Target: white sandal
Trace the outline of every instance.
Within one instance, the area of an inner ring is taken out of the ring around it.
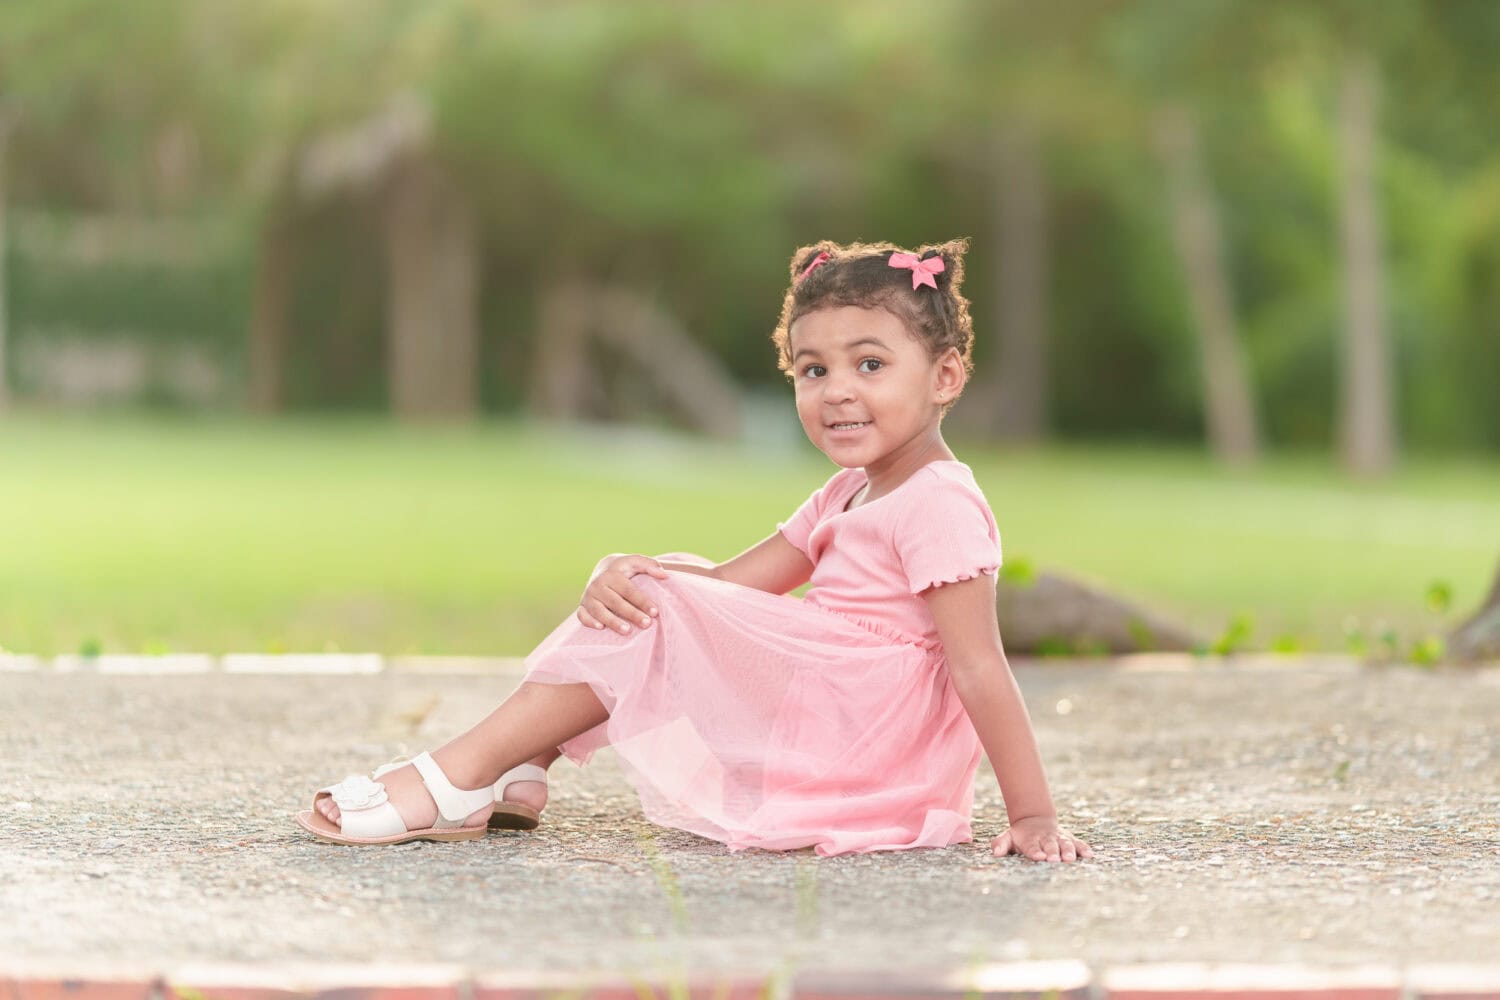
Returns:
[[[537,781],[547,785],[547,770],[539,765],[524,763],[504,773],[494,786],[495,807],[488,822],[488,828],[495,829],[530,831],[539,825],[539,811],[522,803],[504,801],[504,792],[510,784],[519,781]]]
[[[314,799],[314,809],[297,813],[296,822],[320,840],[334,844],[358,846],[398,844],[414,840],[457,841],[479,839],[487,833],[486,825],[464,826],[463,821],[474,813],[494,803],[494,787],[488,786],[474,790],[457,790],[428,753],[423,752],[411,760],[438,808],[439,814],[432,827],[410,831],[387,796],[385,786],[374,779],[407,763],[393,762],[376,770],[372,778],[353,774],[337,784],[318,790]],[[327,819],[315,806],[326,795],[340,808],[340,821],[336,824]]]

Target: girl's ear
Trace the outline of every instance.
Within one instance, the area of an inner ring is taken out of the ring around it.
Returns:
[[[967,381],[967,374],[960,355],[957,348],[949,347],[937,360],[936,382],[935,387],[943,401],[951,401],[960,394]]]

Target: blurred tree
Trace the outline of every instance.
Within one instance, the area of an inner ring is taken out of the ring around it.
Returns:
[[[563,9],[534,8],[471,32],[465,57],[449,64],[435,92],[440,131],[453,141],[487,217],[501,230],[529,234],[526,246],[496,248],[512,283],[528,285],[532,302],[553,304],[566,289],[581,290],[584,311],[625,291],[654,304],[660,320],[652,339],[684,351],[704,342],[732,361],[751,355],[756,370],[770,373],[769,333],[789,251],[796,245],[828,234],[822,227],[843,214],[863,231],[880,209],[870,190],[891,172],[885,166],[937,128],[926,56],[910,46],[910,9],[887,1],[856,6],[779,3],[714,8],[661,2],[634,5],[580,4]],[[556,387],[638,376],[639,363],[591,375],[557,369],[591,364],[591,352],[543,343],[533,355],[532,383]],[[529,400],[580,400],[579,392],[539,389]],[[660,382],[673,380],[675,361],[658,362]],[[711,370],[709,357],[687,360],[696,371]],[[697,336],[684,341],[670,331],[691,327]],[[494,94],[526,96],[496,103]],[[733,315],[743,301],[749,320]],[[646,327],[634,325],[632,343]],[[549,305],[544,317],[563,315]]]
[[[292,211],[283,204],[284,198],[278,198],[268,207],[261,226],[254,263],[254,277],[247,343],[248,363],[247,403],[252,412],[271,414],[281,412],[286,404],[286,385],[287,347],[296,247],[293,234]]]
[[[400,418],[467,417],[477,413],[479,225],[471,202],[450,171],[423,92],[450,45],[462,35],[468,4],[448,2],[417,9],[386,3],[372,16],[368,4],[328,3],[313,13],[272,3],[241,14],[232,35],[238,38],[276,37],[267,17],[303,22],[296,37],[277,39],[274,59],[258,72],[275,74],[268,84],[311,95],[291,116],[280,116],[269,106],[261,124],[264,146],[279,163],[264,190],[256,296],[250,328],[250,398],[257,409],[276,409],[282,402],[290,314],[286,305],[296,268],[288,259],[297,250],[287,237],[302,206],[325,199],[351,197],[369,202],[382,224],[378,228],[385,267],[384,356],[390,409]]]
[[[9,324],[9,314],[7,280],[7,261],[9,244],[7,221],[7,164],[11,124],[10,115],[4,104],[0,102],[0,414],[7,409],[10,401],[7,347]]]
[[[1048,320],[1047,316],[1049,257],[1046,171],[1039,128],[1014,115],[994,129],[995,219],[993,244],[998,248],[992,277],[997,301],[998,364],[991,367],[992,374],[980,387],[981,398],[986,404],[985,422],[1000,440],[1037,443],[1047,434],[1049,409]]]
[[[422,99],[400,92],[383,109],[345,129],[324,134],[305,145],[300,161],[299,182],[304,197],[325,197],[332,191],[370,189],[375,193],[386,266],[386,354],[392,411],[402,418],[465,417],[477,414],[478,302],[478,224],[470,200],[432,147],[430,113]],[[276,239],[272,229],[262,239]]]
[[[462,33],[461,15],[473,5],[452,0],[415,10],[397,2],[374,5],[333,0],[315,7],[275,0],[252,6],[228,3],[151,0],[126,12],[101,12],[89,2],[62,0],[0,19],[0,61],[8,90],[34,111],[37,144],[56,141],[67,168],[108,166],[79,175],[80,201],[123,212],[168,211],[196,204],[239,214],[261,231],[249,327],[250,401],[257,409],[274,410],[283,403],[292,292],[298,269],[288,231],[310,203],[345,184],[365,189],[385,210],[391,301],[387,311],[392,406],[402,415],[473,412],[475,223],[437,160],[411,150],[410,136],[392,135],[382,111],[444,58],[444,34]],[[215,154],[211,173],[194,168],[206,147]],[[68,143],[124,156],[80,156]],[[96,117],[107,126],[92,136],[81,125]],[[122,169],[122,164],[154,164],[155,170]]]
[[[1500,446],[1500,394],[1491,389],[1500,375],[1500,326],[1496,290],[1500,285],[1500,166],[1494,95],[1500,92],[1500,65],[1493,56],[1500,44],[1500,6],[1480,0],[1428,0],[1413,7],[1405,21],[1386,26],[1380,40],[1383,77],[1381,185],[1390,206],[1384,214],[1391,257],[1392,332],[1397,338],[1402,437],[1417,446]]]
[[[1243,99],[1243,73],[1254,68],[1255,46],[1234,45],[1232,40],[1254,14],[1236,0],[1210,0],[1187,8],[1171,3],[1141,3],[1123,14],[1111,42],[1122,75],[1134,81],[1162,164],[1174,244],[1196,335],[1205,429],[1212,452],[1228,464],[1247,465],[1259,459],[1260,433],[1250,370],[1237,325],[1226,247],[1219,219],[1218,199],[1211,185],[1194,103]]]
[[[232,130],[212,128],[217,96],[200,72],[205,39],[193,35],[187,0],[150,0],[130,8],[101,8],[84,0],[58,0],[54,3],[8,4],[0,21],[0,89],[17,117],[16,144],[26,152],[16,160],[15,194],[27,201],[46,191],[47,202],[76,209],[144,211],[201,204],[223,191],[238,147]]]
[[[1434,26],[1435,9],[1447,5],[1421,0],[1396,0],[1376,7],[1344,0],[1313,6],[1284,2],[1276,4],[1269,19],[1289,41],[1305,77],[1323,83],[1324,67],[1334,67],[1326,85],[1336,93],[1333,115],[1337,143],[1333,181],[1337,194],[1342,304],[1342,334],[1340,340],[1338,446],[1344,466],[1357,476],[1376,476],[1391,470],[1398,451],[1395,344],[1390,328],[1386,238],[1383,234],[1383,161],[1390,143],[1382,141],[1376,122],[1382,99],[1381,74],[1390,66],[1424,67],[1412,77],[1431,77],[1438,64],[1462,57],[1461,47]],[[1388,114],[1396,110],[1404,96],[1400,89],[1384,88]]]
[[[1110,4],[1081,0],[1064,6],[1004,2],[970,2],[950,11],[943,24],[945,36],[924,76],[935,89],[929,100],[943,141],[980,176],[980,231],[993,264],[970,283],[989,288],[993,299],[994,328],[996,352],[956,410],[954,422],[969,432],[1016,442],[1037,442],[1048,434],[1052,404],[1049,302],[1051,298],[1052,253],[1048,149],[1094,135],[1105,98],[1084,40],[1100,31]]]
[[[524,408],[548,358],[537,338],[558,288],[588,288],[591,303],[617,291],[656,311],[656,342],[722,359],[738,380],[776,381],[768,341],[791,247],[816,238],[975,239],[968,282],[980,331],[976,380],[958,412],[986,434],[1187,437],[1225,425],[1261,427],[1273,442],[1326,445],[1348,426],[1389,424],[1391,444],[1499,447],[1500,169],[1492,95],[1500,91],[1500,7],[1485,0],[1392,0],[1387,4],[1206,0],[1192,5],[1075,0],[1059,5],[937,0],[920,13],[895,2],[710,6],[659,0],[624,7],[596,0],[550,7],[504,2],[143,0],[126,8],[58,0],[0,9],[0,92],[18,111],[9,157],[12,310],[53,326],[150,325],[173,296],[193,300],[185,321],[156,323],[176,347],[214,322],[245,325],[250,401],[259,408],[337,405]],[[250,257],[253,289],[206,270],[167,281],[117,239],[108,271],[60,267],[23,247],[37,215],[64,224],[79,237],[134,231],[116,218],[210,219],[235,232],[222,271]],[[650,380],[624,346],[592,323],[579,374],[592,413],[624,415],[628,396],[670,397],[671,364]],[[1386,397],[1332,390],[1359,343],[1384,354]],[[394,152],[388,122],[405,94],[431,112],[422,141]],[[1360,116],[1359,59],[1377,82],[1379,131],[1341,130]],[[318,187],[331,150],[344,154],[341,181]],[[1172,108],[1174,142],[1152,144],[1153,124]],[[1375,399],[1375,419],[1342,417],[1352,399]],[[1342,171],[1370,154],[1365,194]]]
[[[1344,335],[1342,359],[1340,447],[1345,465],[1358,476],[1386,474],[1395,462],[1397,450],[1392,351],[1386,320],[1385,272],[1375,187],[1377,71],[1374,55],[1361,47],[1346,55],[1341,73],[1337,116],[1340,154],[1340,222],[1344,299]]]
[[[1157,130],[1172,215],[1172,229],[1199,338],[1199,352],[1202,365],[1207,436],[1215,454],[1231,465],[1250,465],[1259,460],[1260,437],[1248,366],[1237,328],[1228,271],[1222,260],[1225,253],[1216,200],[1208,185],[1197,125],[1185,106],[1169,103],[1160,108]]]
[[[238,316],[236,221],[224,198],[235,186],[242,146],[231,115],[218,115],[220,91],[201,71],[210,40],[192,31],[182,0],[150,0],[127,10],[68,0],[45,4],[10,4],[0,11],[0,93],[14,114],[6,193],[11,212],[5,280],[15,293],[7,349],[7,375],[50,345],[52,360],[65,360],[74,347],[145,355],[149,337],[171,347],[154,353],[153,375],[138,380],[138,389],[169,402],[156,377],[191,360],[202,361],[205,380],[215,382],[233,350],[227,336]],[[94,366],[111,375],[107,360]]]

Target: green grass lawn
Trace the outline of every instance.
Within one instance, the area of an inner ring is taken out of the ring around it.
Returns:
[[[625,431],[569,434],[504,423],[468,429],[412,429],[375,421],[224,421],[22,416],[0,419],[0,647],[34,653],[341,649],[432,653],[523,654],[570,612],[596,559],[609,551],[692,551],[724,559],[768,535],[835,467],[809,448],[791,453],[727,450],[694,440]],[[1339,477],[1321,457],[1279,457],[1254,474],[1229,474],[1190,450],[1071,448],[1009,452],[952,442],[960,458],[972,465],[999,519],[1007,558],[1085,576],[1216,636],[1236,613],[1250,615],[1254,647],[1294,638],[1306,648],[1341,649],[1347,622],[1369,632],[1393,628],[1407,641],[1440,628],[1480,600],[1500,557],[1500,462],[1414,460],[1390,481],[1364,486]],[[1444,617],[1428,609],[1424,597],[1434,581],[1451,587],[1454,609]]]

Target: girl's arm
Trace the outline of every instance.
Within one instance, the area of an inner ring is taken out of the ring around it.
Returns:
[[[707,565],[687,562],[657,559],[658,564],[665,570],[680,572],[684,572],[713,577],[719,577],[719,567],[711,564]]]
[[[807,582],[812,575],[813,563],[784,537],[779,530],[755,545],[716,567],[715,575],[723,580],[775,594],[784,594]]]
[[[689,572],[712,577],[775,594],[784,594],[810,580],[813,564],[778,531],[724,563],[707,565],[661,559],[657,560],[661,567],[670,571]]]
[[[813,563],[778,531],[726,562],[715,565],[710,562],[683,562],[676,559],[655,559],[655,564],[674,573],[693,573],[764,591],[768,594],[785,594],[798,588],[813,577]],[[599,560],[589,581],[593,579],[614,559],[625,558],[624,553],[616,552]]]
[[[1036,860],[1066,861],[1093,855],[1087,844],[1068,835],[1059,825],[1030,719],[1002,647],[996,614],[996,577],[986,574],[973,579],[930,588],[922,593],[935,619],[953,685],[977,732],[1000,785],[1012,828],[992,843],[996,853],[1017,852]]]
[[[810,579],[812,563],[778,532],[723,564],[657,559],[648,556],[615,553],[604,557],[596,564],[576,614],[580,622],[591,628],[610,628],[628,632],[633,624],[648,628],[656,612],[643,592],[629,582],[631,576],[643,572],[664,578],[667,571],[687,572],[716,578],[777,594],[784,594]]]

